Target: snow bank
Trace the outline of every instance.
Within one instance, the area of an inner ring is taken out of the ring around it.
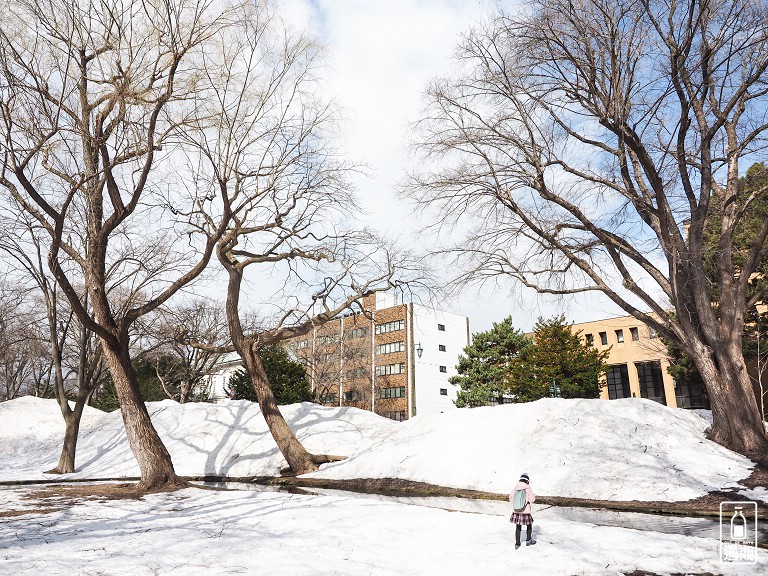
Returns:
[[[748,477],[753,466],[749,460],[703,438],[709,422],[692,412],[668,408],[648,400],[630,399],[612,401],[547,399],[531,403],[452,411],[398,423],[355,408],[329,408],[307,403],[281,407],[285,418],[310,452],[349,455],[349,460],[327,465],[309,476],[338,479],[395,477],[447,486],[505,493],[512,487],[522,471],[529,473],[537,494],[612,500],[687,500]],[[285,466],[256,404],[238,400],[218,405],[165,401],[147,404],[154,423],[171,454],[178,473],[189,476],[214,475],[239,477],[277,475]],[[24,398],[0,404],[0,478],[5,480],[38,479],[57,462],[64,426],[55,401]],[[128,446],[119,412],[105,413],[89,410],[84,417],[78,449],[77,471],[67,478],[106,478],[138,476],[139,470]]]
[[[269,432],[258,405],[244,400],[219,404],[195,403],[181,404],[168,400],[146,404],[153,423],[170,453],[177,473],[187,476],[215,475],[238,476],[260,476],[277,475],[286,464]],[[18,448],[0,454],[0,480],[14,480],[53,478],[40,472],[52,468],[58,460],[64,425],[55,401],[21,398],[0,404],[0,447],[11,444]],[[398,428],[398,423],[365,411],[349,408],[326,408],[309,402],[281,407],[284,417],[308,450],[315,453],[348,454],[363,450],[371,443],[378,443]],[[128,444],[120,412],[105,413],[95,410],[83,418],[76,460],[76,471],[65,478],[110,478],[139,476],[139,469]],[[6,426],[6,414],[11,415]]]
[[[494,492],[508,492],[522,472],[530,473],[533,489],[539,494],[612,500],[676,501],[694,498],[748,476],[753,466],[750,460],[704,438],[704,431],[710,424],[695,413],[666,407],[649,400],[629,399],[611,401],[544,399],[535,402],[455,411],[424,417],[418,416],[400,427],[392,436],[343,462],[327,465],[320,471],[310,475],[324,478],[395,477],[459,488],[470,488]]]

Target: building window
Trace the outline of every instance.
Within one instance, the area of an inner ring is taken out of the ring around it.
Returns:
[[[623,331],[624,330],[620,329],[619,330],[615,330],[616,338],[618,343],[624,343],[624,336]]]
[[[296,343],[296,349],[306,349],[308,346],[308,341],[306,340],[301,340]]]
[[[406,389],[404,385],[401,387],[394,387],[382,388],[379,392],[379,399],[396,398],[404,398]]]
[[[346,331],[346,335],[347,339],[354,339],[361,338],[367,336],[369,331],[367,327],[359,327]]]
[[[405,363],[400,363],[398,364],[392,364],[376,366],[375,371],[375,375],[378,376],[398,374],[401,374],[405,372]]]
[[[376,345],[376,354],[387,354],[391,353],[398,352],[405,350],[405,341],[400,341],[398,342],[394,342]]]
[[[345,402],[356,402],[362,400],[362,394],[357,390],[353,390],[344,392],[343,397]]]
[[[402,421],[406,420],[406,411],[395,411],[393,412],[385,412],[381,415],[390,419],[398,421]]]
[[[327,393],[320,396],[320,402],[323,404],[338,404],[338,395],[335,393]]]
[[[446,346],[441,344],[440,346],[439,344],[439,351],[444,352],[446,351]]]
[[[382,334],[402,330],[404,329],[404,320],[399,320],[376,325],[375,328],[375,334]]]
[[[657,333],[655,329],[651,327],[649,327],[649,338],[655,339],[656,337],[657,339]]]
[[[447,396],[447,389],[445,388],[440,388],[440,395]]]
[[[439,324],[437,325],[438,331],[445,331],[445,325],[443,324]]]
[[[680,408],[702,408],[709,409],[708,403],[702,393],[700,384],[693,380],[683,380],[675,382],[675,389],[677,405]]]
[[[594,338],[593,334],[586,334],[585,336],[586,344],[589,346],[594,346]]]
[[[442,373],[447,373],[447,367],[445,366],[439,366],[439,371]]]
[[[608,342],[607,339],[607,333],[605,332],[600,332],[599,335],[601,343],[604,346],[606,346]]]
[[[641,397],[650,399],[662,404],[666,405],[666,397],[660,363],[659,361],[651,361],[653,362],[634,363],[637,370]]]
[[[337,335],[323,335],[317,337],[317,344],[319,345],[323,345],[337,342],[338,338]]]
[[[606,376],[609,399],[627,398],[631,396],[629,384],[628,371],[626,363],[619,365],[609,366],[606,372]]]
[[[332,353],[322,354],[317,354],[315,357],[317,363],[327,363],[338,358],[338,354],[333,352]]]
[[[346,379],[353,380],[366,378],[370,379],[370,369],[366,367],[360,367],[351,369],[346,372]]]
[[[631,327],[630,330],[631,337],[632,341],[639,341],[639,332],[637,327]]]

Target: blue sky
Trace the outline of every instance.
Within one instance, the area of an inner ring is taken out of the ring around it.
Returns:
[[[491,15],[498,3],[492,0],[285,0],[283,5],[287,16],[300,28],[309,28],[326,47],[328,93],[343,109],[344,150],[350,157],[367,165],[369,173],[355,178],[360,199],[368,213],[361,221],[390,236],[403,239],[415,249],[424,248],[422,238],[411,234],[421,225],[396,195],[396,186],[402,182],[410,161],[407,151],[409,126],[419,117],[425,85],[431,78],[450,72],[454,50],[462,32]],[[466,291],[456,301],[440,306],[470,316],[470,328],[473,332],[490,328],[491,323],[512,314],[516,326],[529,330],[539,316],[547,317],[563,312],[569,320],[586,321],[624,314],[609,303],[595,296],[557,301],[543,299],[531,292],[511,291],[509,285],[492,289]]]

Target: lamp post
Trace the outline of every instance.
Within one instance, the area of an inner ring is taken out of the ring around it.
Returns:
[[[408,418],[416,414],[415,399],[415,371],[416,361],[413,357],[413,355],[410,356],[413,360],[412,364],[412,368],[410,372],[411,380],[411,392],[409,396],[411,404],[408,408],[409,411]],[[415,346],[411,352],[415,351],[417,357],[420,359],[422,355],[423,351],[420,340]]]

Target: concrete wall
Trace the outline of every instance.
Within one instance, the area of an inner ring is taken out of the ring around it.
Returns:
[[[458,387],[450,384],[447,379],[457,374],[456,367],[460,355],[469,343],[468,321],[466,317],[414,304],[414,322],[413,339],[415,348],[420,346],[423,350],[421,358],[415,355],[415,402],[417,414],[427,414],[444,412],[456,408],[453,403],[456,398]],[[440,366],[445,367],[445,372],[440,371]],[[440,325],[444,326],[444,330],[439,329]],[[441,350],[442,345],[446,350]]]
[[[591,334],[594,347],[601,351],[611,349],[606,363],[610,366],[626,365],[631,395],[640,398],[641,392],[636,363],[659,361],[667,405],[673,407],[677,407],[674,380],[667,370],[669,364],[666,347],[650,328],[631,316],[625,316],[577,324],[573,325],[573,331],[581,330],[583,339],[587,339]],[[601,398],[609,399],[607,386],[601,393]],[[605,334],[607,344],[601,343],[601,333]],[[637,330],[637,340],[632,338],[633,329]],[[623,337],[623,342],[619,342],[619,330]]]

